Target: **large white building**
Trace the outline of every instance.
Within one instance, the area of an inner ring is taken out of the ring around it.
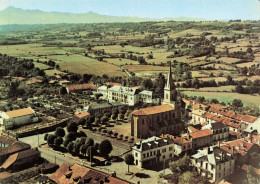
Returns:
[[[210,179],[210,181],[218,183],[235,172],[235,160],[233,156],[227,152],[218,147],[209,147],[207,148],[202,150],[198,150],[198,153],[192,155],[192,163],[197,169],[200,174]]]
[[[142,103],[148,103],[159,104],[160,102],[160,98],[154,98],[153,93],[154,92],[150,91],[145,90],[139,93],[139,101]]]
[[[138,143],[133,147],[132,148],[132,152],[134,156],[134,161],[135,165],[136,165],[143,168],[144,167],[151,166],[161,162],[171,160],[174,156],[174,141],[169,137],[165,138],[161,138],[154,136]]]
[[[2,112],[0,115],[1,116],[0,121],[0,126],[4,126],[6,130],[7,129],[8,129],[20,126],[25,124],[34,123],[38,121],[38,117],[35,112],[32,108],[28,107],[29,108],[20,109],[7,112]]]

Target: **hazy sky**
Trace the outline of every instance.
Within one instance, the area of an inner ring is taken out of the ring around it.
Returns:
[[[133,16],[154,18],[181,17],[181,16],[211,19],[241,19],[245,20],[250,19],[260,19],[260,0],[0,0],[0,10],[4,9],[9,6],[13,6],[25,9],[37,9],[45,11],[67,12],[78,13],[84,13],[90,11],[104,15],[125,16]]]

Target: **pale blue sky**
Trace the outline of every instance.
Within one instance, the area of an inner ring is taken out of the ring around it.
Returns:
[[[84,13],[90,11],[103,15],[126,16],[132,16],[152,18],[183,17],[192,17],[210,19],[241,19],[245,20],[250,19],[260,19],[260,0],[0,0],[0,10],[4,9],[9,6],[13,6],[25,9],[37,9],[45,11],[67,12],[76,13]]]

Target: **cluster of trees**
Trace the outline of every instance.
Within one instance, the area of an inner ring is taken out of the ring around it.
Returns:
[[[177,87],[189,88],[193,88],[198,89],[202,87],[216,87],[218,86],[214,79],[212,79],[208,81],[199,80],[198,78],[193,78],[193,80],[189,79],[185,81],[185,82],[180,85],[178,82]]]
[[[67,132],[68,132],[67,136],[66,133],[64,129],[60,127],[57,127],[54,134],[45,134],[45,135],[44,139],[47,141],[48,145],[57,148],[61,148],[62,145],[68,152],[69,152],[76,155],[81,155],[85,156],[88,155],[88,157],[92,159],[94,155],[100,155],[106,157],[108,157],[111,152],[113,149],[111,142],[108,140],[104,140],[99,144],[94,142],[93,138],[88,138],[86,134],[82,132],[77,132],[78,126],[77,128],[77,124],[73,123],[69,123],[67,127]]]
[[[171,182],[175,184],[188,184],[186,183],[195,184],[203,184],[207,182],[207,180],[206,178],[201,176],[196,172],[196,168],[193,167],[191,163],[191,160],[189,156],[185,155],[184,157],[180,158],[177,160],[170,163],[170,168],[172,172],[172,174],[170,174],[163,176],[161,174],[161,177],[163,177]]]
[[[27,78],[29,76],[33,77],[36,76],[45,76],[45,72],[36,67],[34,67],[33,60],[29,59],[26,59],[18,60],[18,58],[6,55],[7,54],[1,54],[0,52],[0,77],[9,75],[19,77],[23,77]]]

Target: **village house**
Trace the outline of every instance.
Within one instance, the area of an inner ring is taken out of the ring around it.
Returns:
[[[159,104],[160,102],[160,98],[155,98],[152,91],[149,91],[145,90],[139,93],[139,102],[142,103],[148,103],[148,104],[150,103],[155,104]]]
[[[17,169],[22,166],[27,165],[29,165],[37,162],[37,161],[40,157],[40,152],[38,150],[28,149],[27,150],[21,151],[13,154],[9,156],[5,162],[0,166],[0,171],[4,171],[12,169]]]
[[[170,137],[174,142],[174,154],[179,156],[180,154],[185,153],[192,150],[192,140],[189,134],[185,134],[180,136],[182,137],[176,136],[175,136],[167,134],[164,134],[159,137],[164,138]]]
[[[231,141],[222,143],[221,149],[225,150],[225,151],[234,156],[233,157],[235,158],[236,162],[237,165],[241,165],[245,164],[248,160],[249,158],[249,154],[254,152],[259,153],[260,150],[258,145],[252,143],[252,142],[249,138],[249,141],[245,141],[245,139],[238,139]]]
[[[132,146],[132,151],[134,158],[134,164],[142,168],[148,167],[162,162],[171,160],[174,156],[174,144],[173,140],[169,137],[165,138],[161,138],[153,136],[136,144],[133,148]]]
[[[107,100],[108,92],[108,87],[104,85],[99,87],[98,86],[97,93],[103,94],[101,95],[103,96],[99,97],[105,100]]]
[[[94,169],[92,168],[82,166],[78,164],[68,165],[70,164],[64,163],[59,168],[50,178],[50,183],[61,184],[82,183],[86,183],[111,184],[132,184],[132,183],[116,177],[116,172],[111,175],[105,173]]]
[[[7,136],[1,135],[0,138],[0,164],[2,164],[10,155],[26,150],[30,149],[31,147],[30,145],[16,140]]]
[[[225,178],[233,174],[235,170],[235,160],[232,155],[218,147],[209,147],[202,150],[198,150],[198,153],[192,155],[192,163],[197,169],[199,173],[203,176],[207,177],[211,182],[215,182],[218,183],[224,179]]]
[[[133,136],[139,138],[147,138],[153,136],[159,136],[162,134],[167,134],[165,133],[176,135],[180,133],[183,128],[183,124],[176,117],[176,113],[173,107],[169,105],[158,105],[160,106],[156,106],[145,108],[132,112],[131,121],[131,136]]]
[[[202,127],[202,130],[209,129],[212,133],[213,131],[213,143],[216,142],[226,140],[228,140],[229,136],[229,130],[228,126],[220,122],[213,122],[211,123],[210,123]]]
[[[138,103],[138,96],[139,90],[135,89],[135,88],[120,86],[114,86],[108,89],[108,93],[107,98],[108,98],[108,102],[118,102],[126,104],[130,106],[133,106]]]
[[[86,91],[97,91],[98,87],[96,86],[92,83],[84,83],[86,84],[81,84],[71,85],[67,86],[66,89],[68,94],[75,93],[84,93]]]
[[[193,132],[192,132],[189,134],[192,140],[192,148],[195,150],[199,148],[207,146],[211,146],[213,143],[213,133],[208,129],[204,129],[206,130],[200,130]]]
[[[21,109],[5,112],[0,113],[1,118],[0,119],[0,126],[4,126],[6,130],[7,129],[10,129],[16,127],[18,127],[22,125],[38,122],[39,119],[36,113],[32,108],[28,107],[28,108]]]

